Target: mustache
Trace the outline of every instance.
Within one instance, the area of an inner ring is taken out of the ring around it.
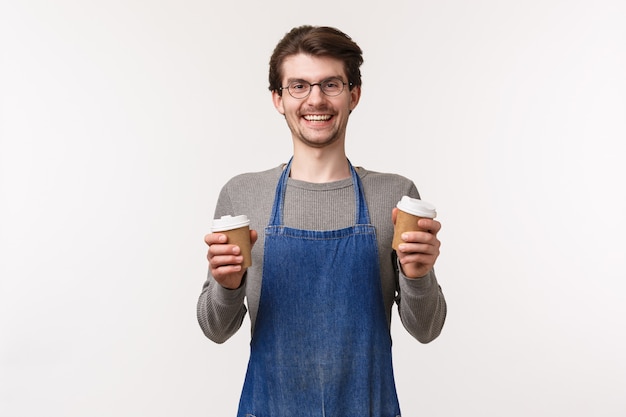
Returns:
[[[317,113],[320,114],[330,114],[334,115],[335,113],[334,109],[331,108],[327,106],[310,106],[308,107],[303,109],[298,113],[303,114]]]

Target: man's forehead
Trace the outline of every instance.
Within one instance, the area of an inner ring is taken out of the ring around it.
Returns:
[[[324,56],[316,56],[300,53],[301,54],[291,55],[285,58],[282,64],[283,79],[301,79],[306,80],[311,79],[318,80],[334,77],[345,78],[345,72],[344,63],[340,60],[332,57]]]

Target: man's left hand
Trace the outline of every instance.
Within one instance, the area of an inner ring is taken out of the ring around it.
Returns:
[[[402,271],[407,278],[421,278],[428,274],[432,269],[440,253],[440,242],[437,237],[437,234],[441,228],[441,223],[432,219],[423,218],[419,220],[418,225],[423,231],[413,231],[402,233],[402,242],[396,251]],[[392,219],[395,225],[398,209],[394,208],[392,212]]]

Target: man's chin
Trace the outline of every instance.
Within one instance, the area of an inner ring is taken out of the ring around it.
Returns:
[[[335,136],[330,138],[300,138],[300,141],[306,145],[313,148],[324,148],[332,145],[337,142],[338,138]]]

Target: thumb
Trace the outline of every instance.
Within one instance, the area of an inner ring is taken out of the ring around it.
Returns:
[[[394,225],[396,221],[398,208],[396,207],[395,206],[392,210],[392,221]]]

